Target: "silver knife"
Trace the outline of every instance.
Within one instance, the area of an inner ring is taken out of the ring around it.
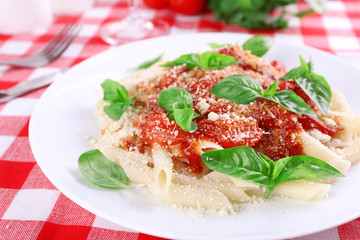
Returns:
[[[48,74],[31,80],[21,82],[14,86],[5,90],[0,90],[0,103],[6,102],[17,97],[22,95],[30,91],[50,84],[56,80],[59,76],[60,75],[66,71],[67,70],[61,70],[61,71],[53,73]]]

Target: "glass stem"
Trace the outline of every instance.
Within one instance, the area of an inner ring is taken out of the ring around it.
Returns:
[[[140,18],[140,15],[139,15],[137,10],[140,5],[141,1],[142,0],[127,0],[129,11],[129,12],[126,18],[129,22],[133,22],[135,20]]]

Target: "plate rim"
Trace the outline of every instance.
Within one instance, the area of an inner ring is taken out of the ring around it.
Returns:
[[[152,229],[146,229],[146,227],[138,231],[138,227],[131,223],[125,222],[127,220],[123,220],[123,223],[119,223],[118,219],[115,218],[98,209],[95,210],[89,206],[80,198],[73,196],[69,190],[61,184],[58,184],[58,180],[53,176],[49,175],[48,171],[44,171],[44,165],[40,164],[38,160],[39,155],[35,147],[33,138],[34,134],[34,121],[36,121],[36,116],[39,103],[43,99],[54,89],[59,85],[58,83],[61,78],[65,78],[62,76],[58,80],[53,83],[43,94],[36,105],[30,118],[29,127],[29,138],[31,149],[39,166],[47,178],[53,183],[56,188],[74,202],[88,211],[106,219],[121,225],[134,229],[134,230],[157,236],[174,238],[174,235],[156,232]],[[165,36],[149,39],[134,42],[115,47],[117,49],[125,48],[129,45],[140,44],[145,41],[156,41],[159,39],[169,39],[179,37],[187,38],[200,36],[223,35],[236,36],[234,35],[252,36],[252,34],[236,33],[191,33],[187,34]],[[303,234],[299,235],[298,233],[294,235],[285,234],[281,235],[277,234],[272,238],[285,238],[294,237],[311,234],[319,231],[323,231],[355,219],[360,216],[360,213],[356,214],[354,212],[354,215],[336,223],[331,224],[323,228],[314,229]],[[352,63],[324,51],[304,45],[298,45],[304,48],[306,48],[310,51],[318,52],[343,63],[357,69],[360,73],[360,67]],[[77,70],[77,69],[100,56],[106,55],[113,51],[114,47],[112,47],[91,57],[74,66],[64,74],[66,76]],[[196,239],[188,236],[180,236],[181,238],[192,239]],[[269,237],[262,237],[258,238],[256,237],[252,239],[269,239]],[[281,43],[285,41],[275,38],[275,40]],[[293,44],[285,43],[289,45],[297,46],[297,44]],[[68,196],[71,195],[71,198]],[[61,185],[61,187],[57,186]]]

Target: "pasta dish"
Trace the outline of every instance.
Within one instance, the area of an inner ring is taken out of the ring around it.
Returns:
[[[164,202],[180,206],[214,210],[223,214],[234,212],[239,204],[269,197],[274,195],[308,201],[320,199],[329,193],[332,180],[344,175],[351,166],[359,160],[360,138],[360,118],[348,105],[342,93],[333,89],[327,95],[320,89],[326,89],[326,84],[314,73],[311,62],[304,62],[301,57],[301,67],[289,71],[281,64],[255,55],[243,45],[225,45],[208,52],[184,55],[173,61],[167,62],[162,59],[148,67],[137,71],[119,81],[121,90],[110,90],[112,95],[119,95],[124,99],[117,102],[110,97],[106,97],[98,103],[97,112],[101,119],[101,136],[96,143],[96,148],[113,162],[122,167],[130,182],[148,187],[154,196]],[[306,71],[309,81],[305,83],[296,74],[302,74]],[[104,92],[114,83],[107,79],[103,85]],[[308,87],[312,78],[321,84]],[[115,116],[118,109],[123,110],[120,117]],[[328,107],[323,103],[328,98]],[[318,95],[310,90],[315,89]]]

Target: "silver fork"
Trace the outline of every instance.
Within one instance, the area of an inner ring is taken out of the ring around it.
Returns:
[[[42,66],[47,64],[57,59],[69,46],[79,33],[80,29],[80,25],[76,23],[68,23],[45,47],[38,52],[29,56],[7,61],[0,61],[0,64],[21,67],[26,67],[33,68]]]

